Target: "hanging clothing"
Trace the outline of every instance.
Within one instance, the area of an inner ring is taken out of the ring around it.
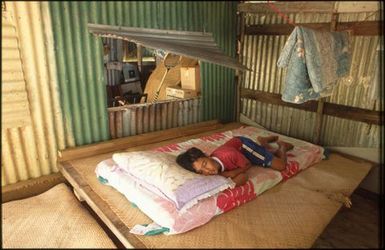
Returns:
[[[338,78],[345,76],[349,73],[351,62],[351,56],[348,36],[348,32],[331,32],[315,30],[303,27],[296,26],[287,41],[281,53],[277,63],[277,67],[287,67],[287,72],[285,82],[285,86],[282,95],[282,100],[288,102],[299,104],[308,101],[331,95]]]

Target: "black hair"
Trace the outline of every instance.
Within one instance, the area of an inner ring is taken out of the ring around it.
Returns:
[[[193,164],[197,159],[202,157],[206,157],[206,155],[199,149],[195,147],[193,147],[184,152],[177,156],[176,161],[178,164],[187,170],[196,173],[195,169],[193,168]]]

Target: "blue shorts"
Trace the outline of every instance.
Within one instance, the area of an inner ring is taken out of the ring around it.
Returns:
[[[242,143],[242,148],[241,150],[243,154],[253,165],[257,165],[265,167],[270,167],[272,163],[273,158],[273,154],[263,147],[259,145],[252,140],[246,137],[240,136],[238,136]]]

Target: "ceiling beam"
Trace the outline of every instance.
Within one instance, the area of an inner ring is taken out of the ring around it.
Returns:
[[[278,1],[270,1],[270,3],[266,3],[266,1],[259,3],[242,3],[238,4],[238,11],[241,12],[254,13],[273,12],[276,8],[282,13],[332,13],[334,10],[338,13],[352,13],[380,11],[380,1],[329,1],[285,1],[280,2]]]
[[[241,12],[253,13],[270,12],[274,12],[274,8],[278,9],[282,13],[293,13],[297,12],[306,13],[332,13],[334,9],[334,2],[330,2],[324,1],[326,2],[316,1],[312,2],[304,1],[288,1],[286,2],[282,2],[260,3],[242,3],[238,4],[238,11]]]
[[[336,31],[352,30],[351,35],[360,36],[372,36],[381,35],[380,21],[365,21],[359,22],[342,22],[336,24]],[[250,25],[245,27],[245,35],[290,35],[294,28],[294,26],[290,24],[265,24],[261,25]],[[326,23],[299,23],[296,25],[303,26],[309,28],[315,29],[326,30],[328,31],[330,27],[330,22]]]

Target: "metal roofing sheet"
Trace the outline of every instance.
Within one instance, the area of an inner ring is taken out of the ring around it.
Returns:
[[[147,47],[155,49],[160,49],[179,55],[185,56],[235,69],[244,70],[248,69],[240,63],[236,59],[225,54],[218,46],[215,42],[211,33],[178,31],[170,30],[151,29],[143,28],[135,28],[119,26],[94,24],[89,23],[88,26],[89,31],[95,35],[103,37],[111,37],[118,38],[141,44]]]

